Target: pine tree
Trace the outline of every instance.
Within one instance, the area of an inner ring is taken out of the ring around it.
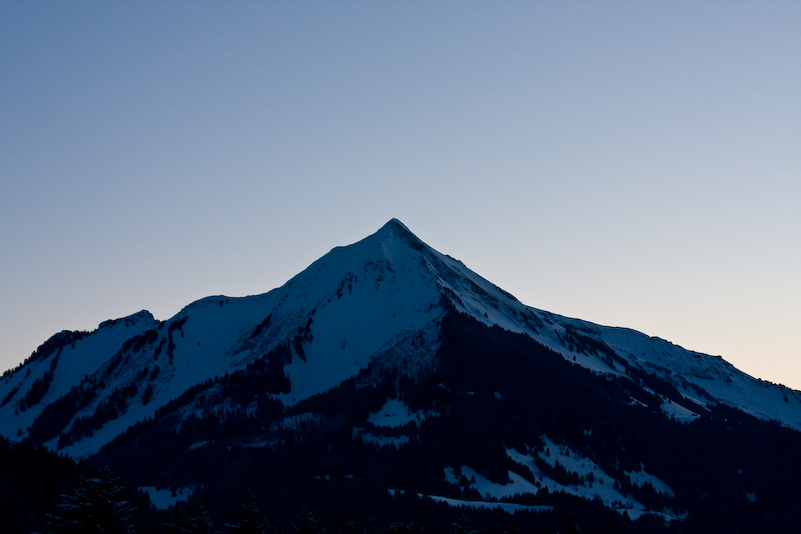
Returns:
[[[366,521],[357,515],[356,519],[350,520],[346,523],[347,531],[350,534],[376,534],[377,530],[375,523],[372,517],[369,517]]]
[[[170,523],[165,524],[167,531],[172,534],[216,534],[211,520],[208,513],[196,495],[192,494],[186,502],[178,505],[173,509],[173,517]]]
[[[580,530],[576,523],[576,522],[572,514],[568,512],[564,519],[564,534],[579,534]]]
[[[49,527],[58,533],[67,534],[78,533],[127,534],[135,532],[131,520],[134,510],[132,505],[122,495],[123,490],[118,478],[105,466],[93,477],[81,477],[79,484],[72,493],[62,495],[54,513],[48,515]]]
[[[461,515],[458,520],[451,525],[451,534],[478,534],[478,530],[473,530],[470,526],[470,518],[466,515]]]
[[[317,517],[313,512],[307,510],[303,510],[296,515],[299,524],[292,523],[292,534],[321,534],[325,532],[325,530],[320,523]]]
[[[267,526],[261,512],[257,506],[255,496],[249,491],[247,499],[240,509],[240,515],[241,519],[238,524],[234,527],[235,534],[268,534]]]

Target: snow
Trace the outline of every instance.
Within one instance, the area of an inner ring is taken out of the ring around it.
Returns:
[[[103,323],[94,331],[85,337],[65,346],[59,351],[45,359],[33,362],[9,376],[0,385],[0,399],[4,399],[15,387],[19,390],[4,407],[0,407],[0,433],[13,440],[19,439],[27,434],[26,430],[41,413],[45,406],[67,393],[72,387],[80,383],[82,379],[95,373],[115,354],[124,341],[153,327],[158,323],[149,312],[143,311],[127,317]],[[47,392],[39,403],[16,414],[16,408],[20,399],[29,391],[34,382],[51,369],[57,354],[58,359],[53,373],[53,377]],[[16,430],[22,430],[24,434],[18,438]]]
[[[161,510],[165,510],[179,502],[187,500],[194,490],[190,488],[181,488],[174,490],[163,488],[158,488],[154,486],[144,486],[137,489],[144,491],[148,494],[152,505],[156,508]]]
[[[508,471],[510,481],[506,484],[495,483],[490,481],[466,465],[460,467],[461,473],[469,481],[469,486],[477,490],[479,494],[488,499],[500,499],[513,496],[517,494],[536,494],[538,489],[535,485],[516,473]],[[445,475],[448,482],[454,483],[458,483],[458,477],[453,469],[446,469]]]
[[[500,509],[511,515],[519,511],[539,512],[548,511],[553,511],[553,506],[534,506],[492,501],[494,502],[485,501],[467,500],[458,499],[435,495],[416,493],[419,498],[429,498],[437,502],[440,502],[455,507],[466,507],[476,509]],[[389,489],[388,492],[392,495],[404,492],[402,490]]]
[[[513,460],[529,469],[542,488],[546,488],[551,492],[560,491],[590,500],[599,498],[606,506],[627,514],[630,518],[635,519],[645,514],[657,514],[671,520],[677,517],[668,511],[654,511],[648,510],[630,495],[624,495],[615,488],[615,479],[606,473],[595,463],[563,445],[558,445],[543,435],[544,447],[536,453],[540,459],[551,466],[555,466],[557,462],[569,472],[585,477],[592,473],[593,481],[586,480],[581,485],[562,485],[544,474],[535,463],[532,455],[507,448],[507,455]],[[634,484],[639,485],[647,481],[658,491],[672,496],[672,490],[658,478],[643,471],[627,473]],[[540,489],[536,487],[531,493],[535,493]]]
[[[389,223],[377,233],[354,245],[335,249],[290,281],[279,292],[285,295],[272,312],[273,316],[290,317],[288,333],[294,334],[299,324],[309,326],[302,337],[302,355],[295,351],[292,362],[284,368],[293,389],[279,398],[287,404],[293,404],[314,394],[323,392],[362,370],[376,357],[392,349],[401,341],[412,337],[442,316],[443,310],[439,306],[439,294],[434,277],[420,269],[420,253],[405,242],[409,238],[398,225]],[[433,354],[437,347],[429,346],[424,351]]]
[[[648,336],[630,329],[594,326],[594,336],[602,339],[629,362],[664,379],[675,386],[687,398],[694,399],[699,405],[705,405],[706,401],[699,398],[697,387],[719,401],[738,408],[756,417],[767,420],[776,420],[791,428],[801,431],[801,392],[778,385],[756,379],[740,371],[719,356],[712,356],[688,350],[664,340]],[[575,324],[590,324],[583,321],[571,320]]]
[[[63,367],[69,376],[57,375],[45,401],[49,403],[79,384],[83,376],[104,373],[96,398],[74,416],[88,415],[118,387],[131,384],[157,364],[161,372],[150,384],[153,395],[146,406],[142,401],[145,383],[125,411],[93,434],[62,450],[77,459],[89,456],[135,422],[144,419],[191,386],[241,368],[281,344],[291,345],[294,355],[284,370],[292,385],[291,392],[278,397],[289,406],[314,394],[323,392],[364,369],[371,360],[401,355],[410,371],[430,364],[437,347],[433,325],[443,316],[436,277],[422,266],[421,245],[409,247],[416,239],[398,221],[388,223],[381,231],[351,246],[336,248],[280,288],[262,295],[241,298],[209,297],[192,303],[158,328],[156,341],[137,352],[126,351],[122,365],[110,366],[109,361],[127,339],[160,325],[148,314],[137,318],[136,329],[123,320],[103,327],[90,337],[64,349],[57,371]],[[20,439],[45,404],[15,415],[12,401],[4,407],[0,432],[12,439]],[[32,383],[49,368],[49,361],[35,362],[0,383],[0,396],[4,397],[23,381],[18,397],[25,393]],[[428,342],[411,353],[398,354],[398,344],[417,337]],[[174,343],[171,361],[167,354],[168,338]],[[46,444],[55,449],[57,438]],[[267,323],[260,331],[257,326]]]
[[[668,399],[664,399],[661,408],[662,412],[672,419],[681,422],[691,422],[696,421],[699,416],[700,415]]]
[[[367,422],[378,428],[391,429],[398,428],[406,425],[411,422],[420,423],[425,418],[425,414],[421,412],[412,412],[406,404],[401,400],[397,399],[388,399],[385,403],[377,412],[373,413],[368,416]],[[410,442],[410,436],[405,435],[397,436],[386,436],[367,431],[358,427],[353,429],[353,439],[360,438],[367,442],[382,446],[392,446],[399,447]]]
[[[370,415],[367,421],[375,426],[382,427],[395,428],[403,426],[413,421],[419,423],[426,417],[422,412],[416,412],[412,413],[408,407],[399,399],[388,399],[379,411]]]
[[[432,495],[425,495],[435,501],[444,503],[456,507],[465,507],[477,509],[500,509],[508,513],[513,514],[519,511],[539,512],[548,511],[553,511],[553,506],[532,506],[501,502],[476,501],[464,500]],[[417,495],[424,497],[421,493]]]
[[[671,497],[675,495],[675,494],[671,488],[659,478],[646,472],[641,467],[641,470],[636,472],[623,472],[630,480],[633,484],[639,487],[643,486],[645,483],[649,483],[654,489],[658,493]]]

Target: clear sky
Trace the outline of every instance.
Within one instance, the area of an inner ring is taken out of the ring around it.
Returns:
[[[358,241],[395,216],[432,247],[453,256],[530,306],[607,325],[627,326],[727,360],[751,375],[801,389],[801,2],[412,2],[30,2],[0,2],[0,369],[16,366],[49,336],[63,329],[93,330],[101,321],[146,309],[165,320],[193,300],[218,293],[233,296],[262,293],[279,286],[332,247]]]

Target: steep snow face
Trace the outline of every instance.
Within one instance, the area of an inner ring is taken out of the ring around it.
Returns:
[[[260,329],[246,333],[225,357],[238,365],[247,360],[250,354],[264,354],[283,342],[289,344],[293,357],[284,370],[291,383],[291,392],[281,395],[283,401],[291,404],[332,387],[363,369],[374,359],[399,350],[401,345],[411,340],[417,340],[414,358],[430,360],[437,346],[428,333],[443,314],[436,279],[426,267],[424,252],[426,247],[401,224],[393,219],[375,234],[353,245],[334,249],[279,289],[269,293],[275,302],[263,315]]]

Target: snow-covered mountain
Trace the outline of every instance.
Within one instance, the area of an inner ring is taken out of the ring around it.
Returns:
[[[102,323],[94,332],[59,332],[40,346],[26,361],[0,378],[0,434],[25,446],[41,444],[96,466],[108,465],[164,507],[200,490],[219,516],[226,517],[251,488],[279,519],[307,506],[331,512],[329,526],[344,514],[378,514],[387,525],[400,518],[424,522],[432,532],[448,527],[439,522],[463,506],[498,531],[513,530],[510,522],[492,513],[529,514],[523,524],[537,532],[558,531],[560,515],[577,513],[585,526],[611,522],[619,532],[659,532],[665,521],[682,523],[687,532],[729,532],[733,527],[773,525],[778,531],[801,520],[789,498],[801,474],[801,392],[751,378],[720,358],[697,353],[629,329],[607,327],[529,307],[451,257],[434,250],[393,219],[374,234],[354,244],[335,248],[281,287],[264,294],[240,298],[217,296],[194,301],[167,321],[158,321],[147,311]]]
[[[393,219],[372,235],[350,246],[335,248],[284,285],[265,294],[240,298],[217,296],[196,301],[165,322],[158,321],[147,311],[103,323],[93,332],[61,332],[53,336],[16,369],[6,372],[0,380],[0,433],[13,440],[37,441],[76,457],[90,456],[136,422],[146,419],[190,387],[242,369],[282,347],[286,352],[277,373],[284,372],[272,393],[287,406],[330,389],[372,365],[393,368],[411,376],[434,366],[439,340],[439,325],[447,310],[455,309],[485,324],[526,335],[581,366],[601,374],[632,377],[635,370],[662,378],[697,407],[724,403],[760,418],[774,420],[801,431],[801,392],[754,379],[717,357],[706,356],[632,330],[602,326],[530,308],[451,257],[437,252],[417,238],[399,221]],[[690,421],[700,414],[664,397],[662,407],[665,416]]]

